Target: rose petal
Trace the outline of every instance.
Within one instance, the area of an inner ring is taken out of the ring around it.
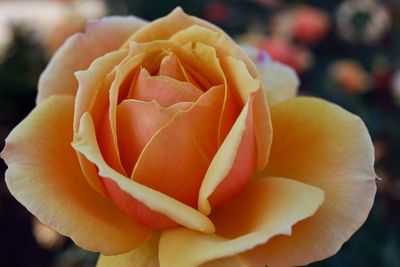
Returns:
[[[147,24],[142,19],[132,16],[128,17],[110,17],[104,18],[98,21],[93,21],[87,24],[85,33],[78,33],[69,38],[55,54],[40,77],[38,88],[37,103],[39,103],[49,96],[59,94],[68,94],[75,95],[78,87],[74,74],[76,71],[88,68],[93,60],[111,51],[118,49],[127,38],[138,29]]]
[[[218,130],[218,144],[220,145],[230,130],[240,112],[242,106],[237,104],[235,100],[234,93],[229,90],[232,89],[228,87],[228,82],[223,71],[218,58],[215,48],[204,44],[200,42],[195,43],[190,43],[184,46],[192,50],[196,57],[202,62],[203,66],[207,66],[207,73],[212,74],[210,78],[212,84],[224,84],[225,88],[224,103],[222,108]],[[192,73],[194,77],[199,77],[200,74],[195,74],[193,69],[189,68],[188,72]],[[204,87],[204,83],[200,82],[202,83]]]
[[[294,70],[287,66],[278,62],[271,61],[261,66],[263,67],[259,69],[260,73],[260,78],[262,79],[266,93],[267,101],[269,106],[271,106],[290,99],[296,97],[300,81],[296,74]]]
[[[306,265],[312,262],[320,260],[335,254],[346,240],[356,231],[365,220],[371,208],[376,190],[375,175],[373,167],[374,161],[373,146],[366,127],[359,118],[333,104],[313,98],[295,98],[271,107],[271,113],[274,129],[274,139],[272,147],[270,161],[263,175],[269,175],[289,177],[308,184],[319,187],[325,191],[325,202],[314,216],[296,225],[290,237],[277,237],[253,252],[259,255],[263,255],[266,264],[273,266],[283,266]]]
[[[182,82],[171,78],[167,76],[150,76],[146,69],[141,69],[135,85],[130,98],[148,102],[155,100],[159,104],[164,107],[165,107],[181,102],[195,102],[203,93],[202,91],[191,84],[187,82]]]
[[[176,42],[171,41],[167,40],[158,40],[147,43],[142,43],[130,42],[130,48],[131,54],[152,53],[163,51],[168,51],[175,54],[179,59],[188,78],[190,77],[197,81],[193,84],[199,84],[204,91],[208,89],[213,85],[219,85],[219,83],[214,84],[210,81],[214,81],[221,73],[214,73],[213,68],[208,71],[201,71],[205,69],[208,69],[208,65],[199,58],[194,52],[191,46],[183,46]]]
[[[162,231],[159,250],[160,265],[164,267],[196,266],[209,261],[234,255],[253,248],[266,242],[275,235],[290,234],[292,225],[314,214],[323,201],[324,197],[323,191],[315,187],[289,179],[268,177],[254,180],[241,194],[230,202],[216,210],[211,216],[216,226],[217,234],[204,234],[183,228],[178,228]]]
[[[225,140],[220,147],[212,160],[206,173],[199,192],[198,203],[199,210],[206,215],[210,215],[211,207],[224,202],[244,187],[247,183],[253,173],[255,161],[255,153],[253,125],[253,102],[254,98],[250,97]],[[218,187],[218,193],[216,191]]]
[[[81,90],[78,90],[75,102],[74,123],[73,125],[74,131],[77,131],[79,124],[79,120],[83,113],[89,110],[93,113],[94,121],[97,129],[101,124],[101,120],[108,105],[107,100],[108,91],[115,77],[115,72],[110,72],[115,61],[116,63],[126,55],[126,51],[118,51],[120,52],[110,53],[94,61],[93,63],[86,72],[77,72],[76,76],[80,84]],[[90,185],[97,191],[104,196],[108,196],[98,176],[96,168],[77,152],[82,171]]]
[[[164,57],[161,62],[160,64],[160,68],[158,74],[158,75],[163,76],[168,76],[177,80],[181,81],[185,81],[190,83],[196,87],[201,89],[201,86],[193,77],[184,67],[178,58],[174,53],[170,53],[169,55]]]
[[[108,106],[108,96],[111,85],[115,78],[115,71],[113,72],[114,68],[128,55],[128,50],[119,50],[107,54],[94,60],[87,70],[75,72],[75,75],[79,85],[78,91],[76,97],[76,102],[74,116],[74,130],[77,132],[81,116],[86,112],[90,111],[96,120],[94,121],[98,124]]]
[[[159,77],[160,76],[167,76],[175,79],[181,81],[185,81],[190,82],[185,76],[184,72],[182,68],[183,68],[175,54],[171,53],[169,55],[165,56],[162,60],[160,64],[160,68],[158,72]]]
[[[115,77],[109,89],[109,97],[108,110],[104,110],[104,115],[102,119],[102,123],[100,128],[97,128],[97,138],[100,140],[99,145],[101,153],[105,160],[110,166],[121,174],[126,175],[125,171],[122,165],[118,148],[118,142],[116,132],[116,118],[118,101],[121,95],[127,95],[130,89],[130,85],[137,75],[138,66],[142,63],[146,56],[142,54],[131,58],[127,57],[117,66],[115,68]]]
[[[89,113],[85,113],[82,117],[78,133],[74,135],[73,147],[82,154],[90,161],[97,166],[99,172],[99,176],[103,177],[104,181],[111,181],[115,187],[111,188],[115,194],[110,195],[116,203],[124,211],[130,211],[129,215],[142,223],[148,223],[155,227],[158,221],[145,221],[146,219],[158,218],[162,215],[177,223],[182,225],[187,228],[202,232],[214,232],[214,227],[211,221],[206,217],[196,210],[170,197],[138,183],[123,176],[108,166],[102,157],[96,139],[93,122]],[[162,223],[159,227],[165,227]]]
[[[123,253],[134,248],[149,236],[150,230],[135,223],[118,209],[111,201],[102,197],[89,186],[81,172],[75,152],[70,145],[72,138],[72,121],[74,104],[72,96],[54,96],[45,100],[34,109],[31,114],[12,131],[6,141],[6,145],[2,155],[9,167],[6,173],[6,180],[9,190],[15,197],[21,203],[44,223],[64,235],[70,236],[79,246],[92,251],[100,251],[107,254]]]
[[[140,183],[172,197],[192,207],[197,207],[197,201],[199,188],[209,164],[217,149],[217,134],[219,119],[222,107],[224,87],[219,86],[212,88],[200,97],[198,101],[187,111],[178,113],[171,121],[156,133],[146,146],[140,156],[132,174],[132,179]]]
[[[196,17],[186,15],[180,7],[176,7],[171,13],[166,16],[156,20],[137,31],[125,42],[125,47],[129,46],[129,43],[132,41],[141,42],[139,43],[147,42],[155,40],[165,40],[170,38],[173,34],[190,26],[195,25],[199,25],[206,28],[210,29],[214,31],[221,31],[218,27],[204,20],[200,19]]]
[[[100,255],[96,267],[130,267],[134,264],[135,267],[159,267],[158,255],[159,235],[154,233],[153,237],[148,240],[136,249],[127,253],[113,256],[108,256]]]
[[[200,42],[195,42],[189,43],[183,46],[192,51],[202,64],[203,66],[207,68],[208,77],[209,81],[212,85],[218,85],[224,83],[224,78],[222,69],[218,58],[216,49],[213,47]],[[204,68],[200,69],[197,69],[197,71],[203,72]]]
[[[207,215],[211,212],[211,208],[228,200],[243,188],[247,183],[254,171],[257,156],[259,163],[261,167],[268,158],[270,148],[272,141],[272,128],[270,120],[269,111],[265,103],[265,99],[262,89],[260,89],[251,95],[242,111],[231,130],[214,157],[207,171],[199,192],[198,207],[201,212]],[[257,148],[254,147],[254,134]],[[254,156],[256,150],[258,155]],[[249,102],[251,111],[249,111]]]
[[[268,106],[267,106],[263,90],[260,90],[261,86],[259,80],[252,77],[246,66],[243,62],[232,57],[225,57],[221,60],[221,64],[227,78],[228,84],[229,87],[234,89],[239,95],[244,104],[251,93],[256,92],[254,112],[255,122],[255,131],[257,143],[257,168],[260,170],[264,169],[268,161],[270,148],[272,141],[272,128]]]
[[[173,116],[179,111],[184,111],[191,107],[192,103],[186,102],[177,103],[166,108],[161,107],[156,101],[146,102],[130,99],[131,100],[126,100],[119,104],[117,110],[117,132],[119,149],[123,166],[128,174],[131,174],[134,166],[140,154],[145,146],[154,134],[163,126],[172,119]]]
[[[261,87],[260,80],[252,77],[247,68],[244,62],[234,58],[230,56],[229,57],[225,57],[221,59],[221,64],[225,74],[227,78],[228,83],[237,93],[242,101],[242,103],[246,103],[247,100],[251,93],[255,92]]]
[[[195,24],[180,31],[178,31],[169,39],[183,44],[200,42],[215,48],[217,52],[218,58],[223,58],[229,56],[233,57],[239,60],[244,62],[252,76],[258,76],[258,72],[254,64],[236,43],[226,34],[219,28],[213,29],[204,26],[204,25]]]
[[[131,53],[115,68],[116,74],[115,79],[113,82],[109,91],[109,106],[108,119],[103,119],[103,124],[98,134],[100,149],[104,158],[109,165],[122,174],[125,175],[120,158],[118,147],[118,143],[116,129],[116,122],[117,104],[127,97],[132,93],[134,85],[139,78],[139,66],[145,68],[154,72],[164,55],[164,51],[145,51],[145,53],[135,54]]]
[[[247,261],[248,260],[241,255],[239,253],[238,255],[230,256],[231,257],[226,257],[215,260],[202,264],[201,267],[254,267]]]

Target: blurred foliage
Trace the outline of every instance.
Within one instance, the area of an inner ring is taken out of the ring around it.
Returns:
[[[275,0],[231,1],[195,0],[189,1],[107,0],[110,14],[133,14],[151,21],[166,14],[179,4],[187,13],[205,18],[218,25],[234,37],[249,38],[249,33],[255,31],[265,38],[274,33],[273,24],[275,18],[284,12],[295,10],[298,6],[306,4],[322,10],[329,18],[330,28],[317,42],[305,43],[292,36],[284,38],[289,45],[299,47],[309,53],[311,59],[308,67],[299,72],[301,83],[300,93],[317,96],[336,103],[361,117],[365,122],[373,138],[377,152],[376,172],[383,178],[378,183],[378,192],[373,209],[366,223],[335,256],[310,266],[321,267],[379,266],[386,267],[400,266],[400,93],[393,93],[393,75],[400,70],[400,3],[396,0],[376,1],[377,6],[368,11],[355,9],[350,18],[337,18],[337,9],[347,1],[284,1]],[[40,41],[22,27],[15,27],[13,39],[0,63],[0,137],[1,143],[13,127],[27,115],[34,106],[38,78],[46,64],[46,52]],[[40,247],[33,237],[31,230],[31,215],[6,192],[4,179],[0,179],[0,226],[2,230],[0,241],[0,259],[2,266],[29,267],[40,266],[45,267],[94,266],[96,255],[77,248],[70,242],[55,250],[48,250]],[[346,88],[347,80],[343,81],[331,71],[337,62],[349,61],[358,63],[349,65],[355,73],[351,78],[365,72],[367,82],[364,90],[356,91]],[[374,16],[376,7],[387,7],[391,22],[387,29],[377,33],[379,38],[372,42],[366,42],[361,38]],[[345,19],[349,20],[347,27],[354,27],[355,36],[348,39],[342,37],[337,23]],[[5,164],[0,161],[1,175],[5,170]],[[266,39],[259,42],[262,50],[262,44]]]

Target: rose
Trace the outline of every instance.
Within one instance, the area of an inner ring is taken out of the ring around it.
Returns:
[[[2,155],[8,166],[6,180],[11,193],[44,223],[72,239],[83,248],[111,256],[101,256],[97,266],[194,266],[205,264],[216,266],[289,266],[309,263],[333,255],[364,221],[371,207],[375,190],[372,144],[366,128],[359,118],[332,104],[313,98],[293,98],[292,88],[272,98],[269,110],[256,68],[240,48],[220,30],[207,22],[185,15],[179,8],[168,16],[148,24],[135,18],[108,18],[89,24],[85,33],[72,36],[55,55],[40,79],[37,105],[30,115],[11,132]],[[265,61],[260,69],[270,97],[282,87],[296,84],[275,81],[293,79],[293,73],[280,64]]]

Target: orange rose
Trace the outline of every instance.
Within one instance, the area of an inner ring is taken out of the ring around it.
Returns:
[[[218,28],[202,20],[185,15],[179,8],[167,16],[148,24],[136,18],[108,18],[89,24],[85,33],[72,36],[55,55],[40,79],[37,106],[28,117],[15,128],[7,139],[2,155],[9,167],[5,177],[11,193],[43,222],[61,233],[70,237],[81,247],[102,253],[97,266],[141,266],[184,267],[205,264],[209,266],[286,266],[306,264],[333,255],[364,221],[371,207],[375,190],[373,148],[367,130],[360,119],[337,106],[312,98],[294,98],[291,89],[286,97],[275,97],[269,110],[256,68],[238,46]],[[266,68],[276,74],[263,80],[268,83],[274,79],[285,79],[294,72],[281,71],[282,65]],[[267,87],[269,96],[286,83],[271,82]]]

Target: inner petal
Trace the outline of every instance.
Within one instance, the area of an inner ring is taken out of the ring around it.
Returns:
[[[130,43],[130,49],[131,53],[137,54],[144,53],[150,53],[153,51],[158,51],[162,50],[174,53],[182,64],[184,72],[192,77],[200,86],[204,91],[214,86],[221,84],[213,82],[218,74],[213,73],[212,69],[199,58],[194,52],[191,45],[182,45],[176,42],[164,40],[165,41],[155,41],[143,44],[144,43]]]
[[[162,59],[158,73],[159,76],[168,76],[177,80],[181,81],[188,82],[199,88],[202,88],[202,86],[192,75],[183,65],[179,59],[174,53],[170,53],[170,54],[166,56]],[[207,90],[210,87],[206,87]]]
[[[200,97],[198,101],[188,111],[177,114],[174,119],[156,133],[146,146],[140,156],[132,174],[132,179],[140,183],[172,197],[190,206],[197,208],[197,201],[199,189],[207,169],[218,147],[218,124],[223,102],[224,86],[220,85],[212,88]]]
[[[211,212],[211,209],[226,202],[241,191],[248,183],[254,171],[255,167],[256,151],[253,120],[254,96],[251,96],[236,121],[231,130],[211,162],[201,186],[199,194],[199,210],[207,215]]]
[[[150,76],[146,69],[142,68],[140,72],[130,96],[130,98],[143,101],[149,102],[154,100],[162,106],[165,107],[181,102],[194,102],[201,96],[203,92],[199,89],[191,84],[187,82],[182,82],[174,79],[167,76]]]
[[[182,81],[187,81],[187,80],[182,69],[182,66],[179,61],[175,54],[171,53],[163,58],[160,64],[160,67],[158,73],[159,76],[168,76],[177,80]]]
[[[163,126],[179,111],[187,110],[193,104],[189,102],[183,102],[172,105],[167,108],[163,108],[156,101],[148,102],[144,102],[132,99],[124,100],[117,108],[117,132],[119,149],[121,157],[122,164],[127,174],[131,174],[133,168],[142,150],[154,134]]]

